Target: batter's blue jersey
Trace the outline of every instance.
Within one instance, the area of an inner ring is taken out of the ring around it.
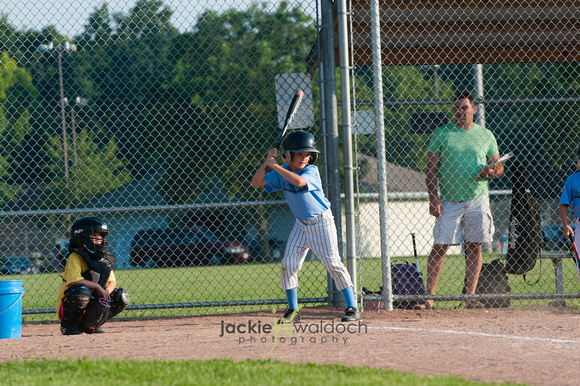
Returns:
[[[566,181],[562,192],[559,204],[562,205],[568,205],[574,215],[578,218],[580,218],[580,171],[569,176]]]
[[[299,175],[306,180],[307,184],[302,187],[298,187],[290,183],[275,171],[270,172],[265,175],[264,180],[268,183],[264,187],[267,192],[273,192],[282,190],[290,208],[295,217],[299,220],[305,221],[312,220],[330,208],[330,203],[325,196],[322,187],[321,179],[318,168],[312,165],[308,165],[302,170],[292,172]],[[285,169],[290,170],[289,165],[283,165]]]

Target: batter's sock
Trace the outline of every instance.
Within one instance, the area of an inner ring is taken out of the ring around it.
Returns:
[[[353,287],[352,286],[346,288],[342,290],[343,296],[344,296],[347,308],[350,307],[354,307],[352,308],[357,309],[357,306],[354,295]]]
[[[290,309],[297,310],[298,306],[297,289],[297,287],[285,291],[288,299],[288,304]]]

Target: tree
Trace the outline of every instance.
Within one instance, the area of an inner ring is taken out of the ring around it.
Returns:
[[[119,146],[119,156],[128,161],[127,165],[130,169],[134,177],[139,177],[144,173],[143,165],[148,154],[138,150],[135,135],[144,122],[149,129],[149,123],[143,121],[143,116],[151,116],[146,112],[166,94],[165,90],[171,77],[172,67],[168,52],[171,40],[179,34],[169,21],[173,12],[160,1],[152,0],[139,0],[126,16],[120,13],[110,15],[107,7],[103,6],[91,15],[82,35],[83,61],[86,65],[86,83],[90,88],[94,109],[99,114],[98,123],[104,132],[104,138],[115,138]]]
[[[107,3],[103,3],[100,8],[95,8],[93,13],[91,13],[84,27],[84,31],[78,39],[80,44],[92,44],[92,49],[95,49],[99,46],[101,46],[110,40],[114,31],[113,24],[114,16],[110,14]]]
[[[177,59],[174,77],[174,88],[183,99],[191,101],[199,115],[195,124],[185,129],[197,133],[201,131],[204,157],[195,163],[183,163],[190,158],[191,146],[175,147],[167,162],[169,172],[162,190],[176,202],[192,202],[205,190],[208,180],[219,179],[228,190],[230,199],[247,199],[255,197],[256,192],[248,183],[248,179],[258,166],[277,134],[277,115],[274,82],[275,75],[292,72],[302,72],[306,70],[305,60],[316,35],[312,19],[298,6],[291,8],[288,2],[282,1],[273,12],[267,10],[264,4],[254,4],[244,11],[228,10],[220,14],[214,11],[207,11],[200,15],[192,32],[184,34],[174,40],[172,51]],[[192,185],[187,194],[183,194],[182,180]]]
[[[426,164],[426,154],[427,146],[430,134],[414,133],[410,128],[411,114],[416,113],[436,112],[439,108],[435,106],[396,105],[387,105],[384,112],[385,144],[386,161],[418,171],[423,171]],[[404,101],[436,99],[452,99],[453,95],[452,84],[451,80],[439,81],[436,88],[433,77],[427,67],[411,66],[384,66],[383,71],[383,84],[385,94],[389,100]],[[373,76],[371,67],[357,67],[355,71],[356,95],[362,98],[373,94]],[[358,151],[376,158],[376,135],[357,136],[357,145]],[[442,112],[450,113],[449,107],[442,107]],[[435,88],[439,90],[438,95],[434,95]]]
[[[20,184],[24,180],[13,173],[21,168],[22,156],[22,151],[26,144],[25,141],[32,132],[31,118],[39,107],[38,92],[34,86],[30,74],[24,69],[18,66],[15,60],[11,59],[6,51],[2,51],[0,55],[0,173],[2,180],[0,187],[0,202],[4,202],[22,191]]]
[[[177,204],[195,202],[205,193],[218,186],[225,190],[227,200],[261,200],[261,191],[251,187],[249,181],[278,134],[275,76],[279,74],[307,71],[305,60],[316,37],[314,22],[299,6],[292,7],[284,0],[272,12],[263,4],[254,4],[244,11],[231,9],[221,13],[208,10],[199,16],[193,30],[174,39],[171,51],[175,60],[170,89],[175,97],[166,99],[172,104],[174,100],[186,101],[192,105],[190,119],[174,126],[162,118],[155,122],[161,129],[169,127],[170,134],[164,141],[169,143],[166,159],[166,176],[160,189],[169,202]],[[234,216],[228,216],[228,229],[245,229],[246,224],[260,221],[259,229],[261,248],[265,258],[268,250],[263,208],[248,210],[245,220],[238,217],[239,227]],[[139,141],[143,153],[159,154],[158,143]]]
[[[118,149],[115,140],[111,140],[106,146],[102,147],[96,143],[94,134],[89,134],[87,130],[83,130],[77,138],[76,148],[79,162],[70,169],[68,179],[64,174],[62,137],[56,136],[51,138],[46,149],[52,160],[46,167],[49,179],[46,184],[48,187],[40,198],[37,207],[39,209],[48,209],[56,206],[65,207],[77,207],[131,182],[132,177],[125,167],[125,163],[117,158]],[[69,159],[73,159],[75,146],[70,142],[67,147]]]

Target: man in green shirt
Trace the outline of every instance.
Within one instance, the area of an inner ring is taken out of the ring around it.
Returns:
[[[430,203],[429,212],[437,219],[433,230],[434,244],[428,259],[427,294],[434,295],[447,251],[450,245],[458,245],[465,240],[466,270],[466,289],[468,294],[474,294],[482,264],[482,242],[491,242],[494,229],[489,203],[487,178],[500,178],[504,170],[501,163],[494,166],[487,165],[500,158],[496,140],[492,132],[474,123],[474,117],[477,110],[474,97],[468,93],[461,93],[454,99],[453,110],[455,122],[438,128],[433,134],[428,147],[427,176],[426,180]],[[465,308],[483,308],[483,304],[474,299],[467,299]],[[427,300],[427,307],[432,307],[433,300]]]

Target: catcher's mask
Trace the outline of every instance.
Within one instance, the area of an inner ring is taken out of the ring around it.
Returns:
[[[110,233],[107,225],[104,221],[97,217],[84,217],[75,221],[71,228],[70,235],[70,246],[74,248],[78,248],[83,250],[89,254],[89,256],[100,259],[106,256],[108,245],[108,241],[107,237]],[[100,234],[102,236],[102,240],[101,244],[94,243],[93,238],[96,234]]]
[[[303,131],[294,131],[289,134],[285,137],[284,144],[284,149],[282,153],[282,157],[285,163],[290,163],[291,159],[291,152],[310,152],[311,154],[310,158],[308,163],[311,165],[315,163],[319,152],[315,146],[315,140],[313,135],[307,132]]]

